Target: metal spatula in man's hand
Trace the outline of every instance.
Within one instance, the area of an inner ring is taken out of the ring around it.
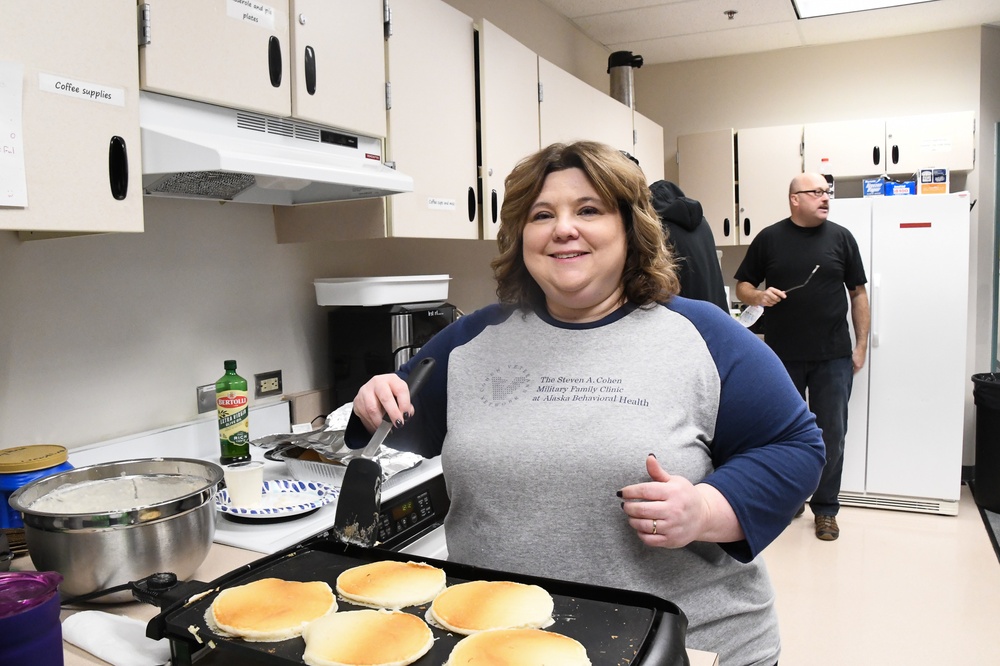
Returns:
[[[381,467],[373,458],[380,446],[392,429],[392,424],[385,417],[360,455],[348,463],[337,501],[336,515],[333,530],[336,536],[344,542],[365,547],[374,545],[378,532],[382,477]],[[434,367],[435,359],[428,357],[416,364],[406,379],[411,399],[415,396]]]

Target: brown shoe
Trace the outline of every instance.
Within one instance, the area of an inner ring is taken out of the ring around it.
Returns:
[[[835,516],[816,515],[815,518],[815,534],[818,539],[826,541],[831,541],[836,540],[839,536],[839,527]]]

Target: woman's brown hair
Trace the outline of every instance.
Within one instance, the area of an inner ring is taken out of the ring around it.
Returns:
[[[665,242],[661,223],[652,205],[646,179],[640,168],[621,152],[601,143],[581,141],[570,144],[553,144],[525,158],[519,162],[505,180],[505,195],[500,214],[501,222],[498,232],[499,256],[491,262],[497,284],[497,295],[500,303],[526,308],[544,307],[544,293],[527,270],[523,257],[523,233],[531,208],[537,199],[548,174],[571,168],[581,169],[605,204],[621,214],[625,226],[627,249],[622,281],[625,299],[642,307],[666,301],[680,290],[674,259]]]

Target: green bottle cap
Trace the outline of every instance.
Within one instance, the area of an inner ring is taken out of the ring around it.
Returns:
[[[228,371],[232,370],[236,370],[237,366],[237,362],[234,360],[225,360],[224,363],[224,368]]]

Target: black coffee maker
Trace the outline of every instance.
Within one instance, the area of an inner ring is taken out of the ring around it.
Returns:
[[[430,338],[457,318],[458,310],[447,302],[432,302],[371,306],[342,306],[331,309],[328,315],[329,354],[331,361],[333,404],[340,405],[353,400],[359,388],[374,375],[392,372],[408,361]]]

